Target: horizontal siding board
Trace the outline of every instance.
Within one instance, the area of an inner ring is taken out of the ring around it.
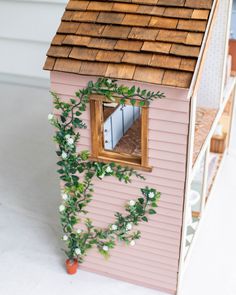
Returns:
[[[109,260],[105,263],[95,263],[93,258],[93,260],[89,263],[90,262],[85,263],[85,267],[90,265],[90,263],[93,268],[95,264],[96,264],[99,270],[103,270],[109,272],[107,273],[112,272],[113,274],[118,275],[124,278],[128,277],[129,278],[134,280],[143,281],[144,281],[149,284],[157,287],[169,288],[173,290],[175,290],[174,289],[176,285],[175,283],[165,282],[158,279],[158,275],[156,275],[153,279],[152,276],[147,277],[147,275],[140,273],[139,275],[133,273],[132,269],[128,270],[127,269],[126,267],[122,267],[122,271],[118,266],[116,269],[116,264],[109,264]]]
[[[106,266],[109,268],[119,270],[120,270],[122,266],[122,271],[126,272],[131,273],[134,275],[141,276],[150,281],[150,277],[154,277],[158,275],[158,279],[162,282],[163,282],[174,285],[176,281],[176,277],[172,277],[165,275],[164,275],[159,272],[155,270],[157,269],[150,267],[145,269],[145,265],[140,265],[135,263],[134,262],[132,266],[126,264],[125,260],[118,259],[114,258],[114,259],[106,261]],[[87,258],[87,262],[93,263],[97,263],[100,265],[104,266],[104,262],[99,259],[95,254],[94,256],[90,256]]]
[[[166,132],[155,130],[149,129],[148,135],[149,133],[149,139],[154,141],[158,141],[158,139],[162,139],[162,141],[169,143],[180,144],[186,146],[187,144],[187,136],[185,135],[179,134],[172,132]]]
[[[173,122],[185,124],[188,124],[189,122],[189,116],[187,112],[185,112],[181,113],[176,111],[172,111],[162,110],[158,108],[152,108],[151,106],[149,113],[150,118],[153,119],[161,120],[166,121],[168,118],[168,121]]]
[[[149,148],[149,157],[155,159],[160,160],[173,162],[180,163],[185,165],[186,155],[177,153],[175,152],[163,151]]]
[[[149,123],[151,127],[152,126],[156,126],[156,131],[160,131],[164,132],[180,134],[187,135],[188,133],[188,125],[186,124],[182,124],[173,122],[157,120],[150,119]]]
[[[109,272],[110,271],[106,269],[104,270],[97,268],[96,269],[92,266],[94,265],[89,265],[85,264],[87,265],[82,265],[82,269],[88,271],[102,275],[112,278],[117,279],[130,283],[138,285],[144,287],[153,289],[157,289],[162,292],[164,292],[168,294],[175,295],[176,293],[176,287],[174,290],[167,288],[165,288],[151,284],[149,284],[142,280],[142,281],[136,279],[132,279]]]
[[[102,180],[95,180],[94,195],[93,201],[88,206],[88,217],[92,218],[96,226],[105,227],[115,221],[114,213],[117,211],[125,213],[124,204],[131,199],[135,199],[141,195],[140,188],[147,185],[155,188],[162,193],[156,215],[150,216],[148,224],[142,224],[138,227],[142,233],[142,237],[137,243],[135,247],[124,248],[120,246],[114,250],[110,260],[106,264],[95,251],[89,254],[84,265],[96,272],[102,273],[107,267],[112,276],[119,278],[119,272],[123,273],[122,279],[128,278],[131,282],[134,278],[131,271],[135,268],[135,278],[139,277],[137,281],[143,284],[153,284],[153,288],[165,288],[171,290],[176,289],[182,219],[183,193],[184,195],[187,144],[189,117],[189,104],[183,92],[176,92],[168,87],[167,92],[167,98],[153,102],[150,109],[149,120],[149,164],[153,167],[152,172],[143,172],[146,181],[133,178],[132,183],[124,184],[111,177],[106,177]],[[66,102],[79,88],[84,88],[91,79],[95,81],[95,77],[84,77],[59,73],[51,73],[52,81],[52,87]],[[81,131],[81,137],[78,147],[78,151],[85,149],[91,151],[91,136],[89,106],[87,112],[83,114],[82,118],[89,128]],[[152,84],[151,88],[157,90]],[[143,263],[143,268],[138,266]]]

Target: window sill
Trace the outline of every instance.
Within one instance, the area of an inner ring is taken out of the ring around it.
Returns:
[[[100,162],[109,163],[113,162],[121,165],[121,166],[133,168],[133,169],[148,172],[152,172],[152,169],[154,169],[150,166],[143,166],[140,164],[128,161],[115,159],[114,158],[110,158],[103,156],[93,157],[95,156],[90,156],[90,160]]]

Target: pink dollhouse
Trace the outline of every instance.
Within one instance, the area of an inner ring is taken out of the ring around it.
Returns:
[[[60,25],[49,49],[44,69],[51,71],[51,90],[66,100],[74,96],[75,92],[86,87],[89,81],[96,81],[100,77],[106,77],[117,80],[119,84],[144,88],[154,92],[159,91],[165,93],[165,99],[153,101],[148,109],[130,105],[122,109],[115,103],[92,97],[88,109],[82,116],[89,128],[82,130],[79,149],[90,151],[91,158],[97,161],[112,162],[131,167],[142,172],[147,181],[134,180],[131,184],[124,186],[111,178],[95,182],[95,199],[89,206],[89,213],[96,225],[102,227],[111,222],[115,211],[122,207],[127,200],[134,198],[139,187],[149,185],[161,192],[161,197],[156,215],[152,215],[149,222],[138,226],[143,235],[134,247],[120,246],[114,249],[109,260],[105,260],[94,250],[90,251],[81,269],[162,291],[171,294],[177,294],[181,287],[182,277],[199,230],[203,230],[201,223],[206,208],[210,203],[218,173],[224,162],[230,140],[235,91],[235,78],[231,76],[230,61],[228,54],[229,27],[232,2],[227,0],[127,0],[92,1],[70,0],[67,6]]]

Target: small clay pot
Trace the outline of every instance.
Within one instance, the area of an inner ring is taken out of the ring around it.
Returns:
[[[67,259],[66,262],[66,267],[67,273],[71,275],[76,274],[78,267],[78,262],[75,258],[74,260]]]

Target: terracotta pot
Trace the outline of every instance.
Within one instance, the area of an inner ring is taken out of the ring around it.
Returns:
[[[74,260],[67,259],[66,262],[66,267],[67,273],[71,275],[76,274],[78,267],[78,262],[75,258]]]

